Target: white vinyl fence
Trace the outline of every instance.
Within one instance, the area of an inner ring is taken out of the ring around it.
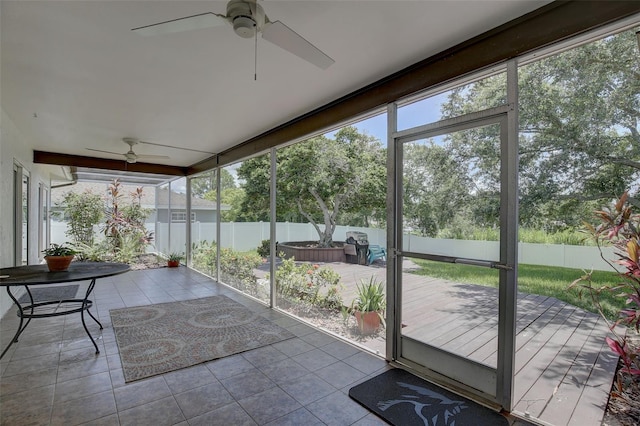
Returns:
[[[590,270],[611,271],[611,267],[601,258],[597,247],[547,244],[519,243],[518,254],[520,263],[538,265],[545,265]],[[250,222],[242,223],[226,222],[221,224],[221,238],[217,239],[215,223],[193,222],[191,243],[217,241],[221,247],[231,248],[238,251],[246,251],[256,249],[262,240],[269,240],[269,222]],[[498,242],[483,241],[436,239],[405,234],[403,251],[427,252],[441,255],[486,260],[498,260],[499,246]],[[147,227],[155,233],[154,247],[149,250],[165,253],[176,252],[185,252],[185,224],[172,224],[170,235],[168,223],[150,223]],[[281,243],[292,241],[317,241],[317,232],[311,224],[289,223],[276,224],[276,240]],[[334,241],[345,241],[347,231],[358,231],[366,233],[370,244],[386,247],[386,229],[337,226],[334,236]],[[65,223],[51,221],[51,242],[60,243],[67,241]],[[611,260],[616,258],[612,248],[603,248],[604,259]]]

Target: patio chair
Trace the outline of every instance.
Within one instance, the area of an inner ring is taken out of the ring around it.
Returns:
[[[378,245],[369,245],[368,251],[369,250],[367,261],[368,265],[372,264],[375,260],[380,259],[382,259],[386,261],[386,249],[381,247]]]

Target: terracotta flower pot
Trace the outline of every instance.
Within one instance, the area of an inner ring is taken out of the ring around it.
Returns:
[[[365,312],[355,311],[355,315],[358,325],[361,334],[365,335],[369,335],[375,333],[380,327],[381,323],[380,318],[380,313],[373,311],[369,312]]]
[[[167,260],[167,266],[170,267],[178,267],[180,265],[180,261]]]
[[[74,257],[74,255],[70,255],[68,256],[45,256],[45,260],[47,264],[49,271],[53,272],[58,271],[66,271],[68,268]]]

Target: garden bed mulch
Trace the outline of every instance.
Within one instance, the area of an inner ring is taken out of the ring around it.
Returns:
[[[306,321],[316,326],[357,343],[364,345],[369,341],[380,337],[384,338],[385,329],[381,328],[375,333],[368,335],[363,335],[358,328],[357,323],[352,314],[345,317],[342,313],[334,309],[329,309],[296,303],[290,303],[284,300],[280,300],[280,308],[289,313]]]
[[[137,257],[136,261],[130,265],[132,270],[156,269],[159,268],[167,267],[167,261],[158,257],[157,255],[153,254],[144,254]]]

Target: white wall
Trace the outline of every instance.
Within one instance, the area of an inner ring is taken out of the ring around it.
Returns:
[[[29,264],[39,264],[38,237],[38,191],[40,182],[50,186],[50,179],[47,168],[33,163],[33,145],[17,128],[9,116],[0,107],[0,243],[0,267],[9,267],[14,266],[14,233],[13,210],[14,206],[13,169],[14,161],[20,163],[24,169],[30,173],[29,204],[30,204],[28,245],[29,249],[27,255]],[[10,307],[12,303],[3,287],[0,291],[0,316],[4,314]]]

